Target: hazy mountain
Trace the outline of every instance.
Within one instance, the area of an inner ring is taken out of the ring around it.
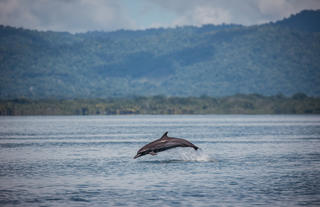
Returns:
[[[42,32],[4,26],[0,26],[0,99],[21,97],[36,98],[52,98],[105,97],[143,95],[153,95],[198,96],[202,95],[217,96],[222,96],[240,93],[246,94],[255,93],[266,95],[282,94],[289,95],[300,92],[316,96],[320,96],[320,11],[304,11],[278,22],[247,27],[239,25],[205,25],[201,27],[190,26],[162,29],[151,29],[138,31],[92,32],[77,34],[54,32]]]

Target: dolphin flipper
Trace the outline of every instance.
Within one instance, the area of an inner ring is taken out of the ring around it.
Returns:
[[[153,155],[154,156],[158,154],[153,151],[152,150],[149,154]]]

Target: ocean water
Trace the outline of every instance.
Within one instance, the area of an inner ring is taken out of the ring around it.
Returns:
[[[0,206],[206,206],[320,206],[320,116],[289,115],[139,115],[135,116],[48,116],[0,117]],[[162,152],[155,156],[148,155],[137,159],[132,159],[139,148],[151,141],[160,137],[167,130],[170,136],[184,138],[199,146],[202,150],[196,151],[191,148],[177,148]]]

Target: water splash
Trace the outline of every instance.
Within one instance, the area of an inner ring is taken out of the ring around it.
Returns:
[[[200,149],[196,151],[194,149],[178,148],[174,148],[176,149],[171,149],[160,153],[156,156],[147,155],[140,158],[136,161],[145,162],[160,163],[164,163],[189,162],[217,162],[217,160],[213,158],[207,153],[204,150]]]
[[[201,149],[200,149],[196,151],[180,151],[179,149],[178,154],[180,156],[181,160],[186,161],[204,162],[215,162],[216,160],[210,157],[210,155],[206,153],[206,152]]]

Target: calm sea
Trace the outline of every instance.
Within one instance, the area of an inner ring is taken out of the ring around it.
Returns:
[[[143,115],[139,116],[50,116],[0,117],[0,206],[207,206],[320,206],[320,116],[270,115]],[[155,156],[148,155],[135,160],[133,158],[139,148],[151,141],[160,137],[165,131],[169,131],[169,136],[184,138],[201,147],[200,152],[189,148],[178,148],[162,152]]]

